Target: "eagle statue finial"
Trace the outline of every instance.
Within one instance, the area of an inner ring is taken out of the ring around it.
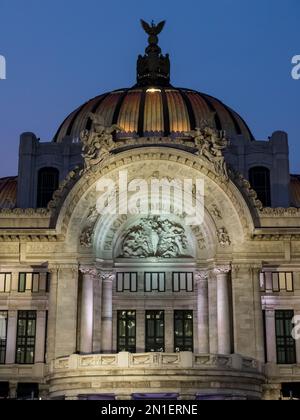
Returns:
[[[152,19],[152,21],[151,25],[141,19],[141,24],[146,33],[150,36],[156,36],[160,34],[163,29],[165,25],[166,21],[162,21],[156,25]]]

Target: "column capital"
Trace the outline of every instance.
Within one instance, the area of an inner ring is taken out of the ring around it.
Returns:
[[[207,270],[202,270],[200,271],[196,271],[194,275],[194,276],[196,283],[203,282],[203,281],[207,281],[209,276],[209,271]]]
[[[231,265],[229,264],[224,265],[226,264],[222,265],[219,265],[214,268],[214,270],[213,270],[216,275],[221,274],[228,274],[231,270]]]
[[[83,274],[85,275],[89,275],[93,277],[99,277],[100,274],[98,270],[93,266],[84,265],[80,265],[79,267],[79,271]]]
[[[111,282],[112,282],[115,276],[115,272],[111,271],[103,271],[99,272],[99,275],[102,280],[102,281]]]

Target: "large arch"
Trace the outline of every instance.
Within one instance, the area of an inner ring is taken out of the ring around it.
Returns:
[[[101,258],[106,255],[99,255],[100,242],[110,231],[117,222],[120,229],[124,228],[120,224],[120,215],[113,215],[101,217],[95,213],[98,195],[96,189],[97,183],[104,178],[108,178],[118,182],[119,171],[128,171],[128,181],[141,177],[149,181],[153,175],[160,179],[167,177],[183,180],[187,178],[200,179],[204,181],[204,189],[205,193],[204,202],[204,221],[201,226],[191,226],[197,239],[203,256],[203,238],[204,236],[206,258],[212,258],[219,252],[224,253],[224,249],[233,250],[250,237],[254,227],[253,209],[246,201],[241,191],[231,179],[227,181],[217,176],[208,162],[201,158],[181,150],[171,148],[166,151],[152,147],[144,147],[146,148],[127,151],[110,156],[104,163],[83,174],[70,190],[64,199],[57,203],[55,226],[57,233],[65,235],[65,244],[69,251]],[[229,240],[226,245],[217,238],[222,232],[228,234]],[[93,240],[90,244],[83,240],[84,233]],[[111,259],[112,255],[105,256]]]

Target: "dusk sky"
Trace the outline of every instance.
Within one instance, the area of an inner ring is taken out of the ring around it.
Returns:
[[[171,83],[176,86],[192,88],[215,96],[237,111],[246,120],[257,140],[266,140],[275,130],[286,130],[290,137],[291,173],[300,173],[300,120],[299,116],[300,82],[291,78],[292,57],[300,54],[300,0],[187,0],[183,1],[159,0],[144,1],[138,0],[42,0],[0,0],[0,54],[5,57],[7,64],[7,80],[0,80],[0,136],[2,147],[0,162],[0,176],[17,175],[19,135],[25,131],[32,131],[44,141],[50,141],[64,118],[85,101],[106,91],[132,86],[136,77],[136,61],[138,54],[143,53],[148,40],[140,25],[139,19],[160,21],[166,18],[167,24],[160,38],[160,45],[164,53],[169,53],[171,60]]]

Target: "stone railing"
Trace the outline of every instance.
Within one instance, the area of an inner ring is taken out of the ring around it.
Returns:
[[[111,369],[116,368],[130,368],[173,369],[231,369],[239,371],[258,372],[262,373],[262,365],[254,359],[248,358],[235,354],[231,355],[195,354],[191,352],[171,353],[137,353],[135,354],[124,352],[123,353],[111,354],[74,355],[57,359],[51,363],[50,369],[50,373],[66,370],[71,370],[95,368]]]

